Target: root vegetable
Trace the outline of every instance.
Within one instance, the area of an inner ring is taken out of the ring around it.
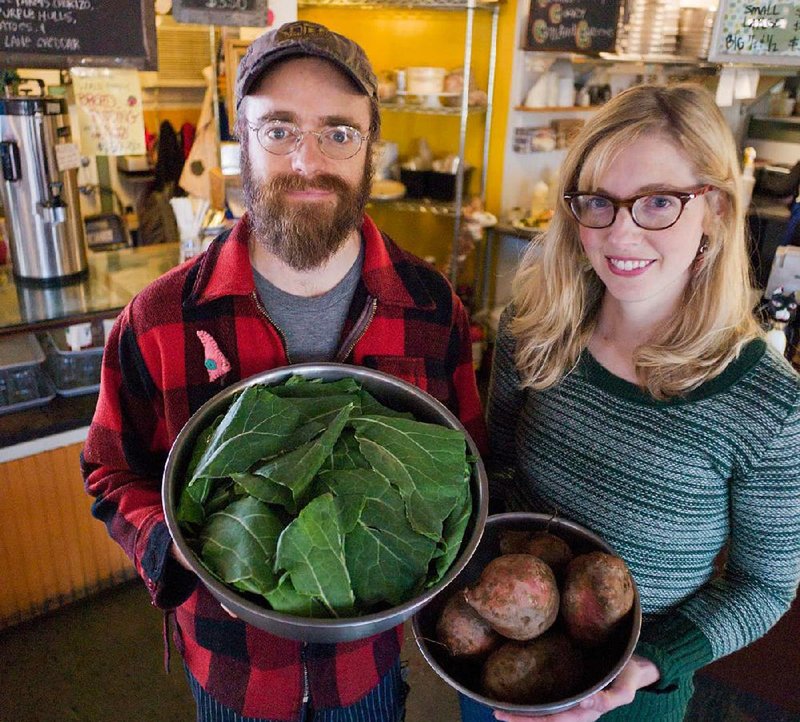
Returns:
[[[467,603],[500,634],[513,640],[531,640],[546,631],[556,619],[559,607],[559,593],[552,570],[539,558],[526,554],[511,554],[498,557],[487,564],[475,586],[464,591]]]
[[[565,699],[580,690],[584,674],[584,663],[581,653],[573,642],[561,632],[551,631],[529,642],[506,642],[488,657],[482,671],[482,686],[487,695],[496,700],[519,704],[537,704]]]
[[[511,530],[506,529],[501,532],[499,536],[499,546],[501,555],[526,553],[526,548],[531,537],[531,532]]]
[[[568,564],[561,597],[561,613],[570,636],[577,641],[590,645],[600,645],[609,638],[620,621],[630,610],[634,601],[634,592],[632,578],[623,560],[616,556],[599,551],[577,556]]]
[[[445,605],[437,622],[436,630],[437,638],[447,649],[452,656],[471,657],[479,657],[486,654],[496,647],[500,641],[500,637],[485,620],[474,611],[465,600],[463,590],[459,590],[452,595]]]
[[[533,534],[524,548],[525,552],[541,559],[551,567],[556,577],[560,577],[568,564],[574,556],[572,550],[565,540],[558,536],[546,531],[540,531]]]

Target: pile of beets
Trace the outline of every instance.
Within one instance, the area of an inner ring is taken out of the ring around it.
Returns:
[[[548,531],[526,532],[506,530],[500,536],[500,555],[484,566],[476,585],[453,593],[443,608],[436,625],[437,639],[446,649],[453,662],[462,662],[474,670],[482,694],[492,699],[509,703],[534,705],[564,700],[591,686],[600,666],[608,663],[603,652],[619,646],[618,631],[634,602],[634,585],[626,564],[618,557],[599,550],[575,555],[565,540]]]

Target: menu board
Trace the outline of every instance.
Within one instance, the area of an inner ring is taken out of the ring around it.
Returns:
[[[525,50],[572,52],[584,54],[596,54],[600,52],[614,52],[615,46],[620,0],[560,0],[556,2],[549,0],[531,0]]]
[[[67,68],[79,66],[133,67],[144,70],[157,69],[156,37],[153,0],[127,0],[120,2],[113,0],[0,0],[0,55],[3,67],[48,68]]]
[[[800,3],[796,0],[721,0],[715,22],[708,59],[714,62],[737,62],[749,64],[782,65],[800,66]]]
[[[266,27],[268,13],[267,0],[173,0],[172,14],[177,22],[210,25],[226,25],[256,27]]]

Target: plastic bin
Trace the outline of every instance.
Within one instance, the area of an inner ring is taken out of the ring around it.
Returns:
[[[46,353],[45,370],[54,383],[56,392],[62,396],[72,396],[95,392],[99,389],[103,350],[103,345],[97,345],[75,351],[71,350],[66,340],[66,329],[58,328],[47,332],[40,337]]]
[[[45,354],[33,334],[16,334],[0,340],[0,414],[4,414],[44,405],[55,397],[55,387],[44,373],[42,367],[45,360]]]

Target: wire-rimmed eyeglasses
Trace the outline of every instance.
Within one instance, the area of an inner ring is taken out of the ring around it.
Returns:
[[[594,229],[603,229],[612,225],[620,208],[628,208],[634,223],[645,230],[665,230],[677,222],[688,202],[716,188],[712,186],[706,185],[697,189],[686,191],[663,190],[639,194],[626,199],[617,199],[601,193],[573,192],[565,193],[563,197],[568,203],[574,217],[581,226]]]
[[[321,153],[330,159],[339,160],[349,159],[358,153],[363,143],[369,136],[350,126],[345,125],[329,126],[319,131],[311,130],[302,131],[296,124],[282,121],[268,121],[259,126],[248,125],[255,134],[260,145],[268,152],[275,155],[288,155],[297,149],[306,135],[312,135],[316,137]]]

